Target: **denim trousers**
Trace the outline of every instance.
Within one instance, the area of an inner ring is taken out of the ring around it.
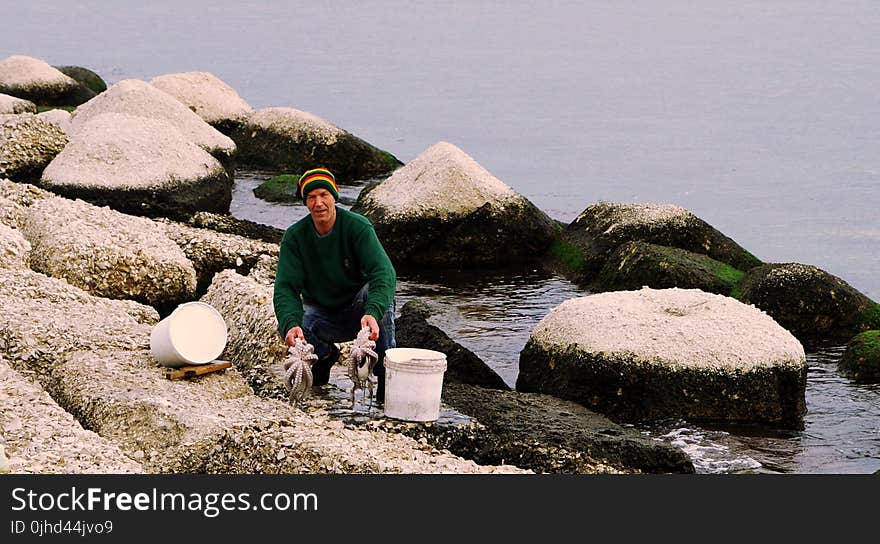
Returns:
[[[330,368],[338,355],[338,349],[332,344],[353,341],[361,328],[360,322],[368,301],[368,285],[365,285],[357,294],[348,306],[339,310],[331,310],[321,307],[304,304],[302,327],[306,341],[314,346],[314,352],[319,358],[313,366],[315,385],[322,385],[328,382]],[[382,381],[385,373],[384,358],[387,349],[396,347],[394,320],[395,304],[393,302],[379,323],[380,331],[375,350],[378,356],[378,360],[372,372]]]

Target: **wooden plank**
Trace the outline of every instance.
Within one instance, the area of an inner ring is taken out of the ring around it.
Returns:
[[[232,362],[215,360],[215,362],[202,365],[195,365],[185,366],[173,369],[167,369],[165,374],[168,379],[172,380],[184,378],[189,378],[226,369],[232,366]]]

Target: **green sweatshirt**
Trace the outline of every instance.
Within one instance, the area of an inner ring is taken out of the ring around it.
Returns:
[[[364,312],[381,321],[393,301],[396,284],[396,273],[369,220],[362,216],[337,206],[334,227],[326,236],[320,237],[315,230],[312,218],[308,215],[287,229],[280,244],[273,299],[279,333],[283,336],[293,327],[302,325],[303,303],[331,310],[340,310],[349,305],[362,287],[368,283],[368,302]]]

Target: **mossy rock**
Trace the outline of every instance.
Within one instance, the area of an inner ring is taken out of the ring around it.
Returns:
[[[76,66],[55,66],[56,69],[73,79],[92,91],[95,95],[99,94],[107,89],[106,82],[96,73],[84,67]]]
[[[256,187],[253,192],[256,197],[266,201],[277,202],[295,203],[301,201],[297,195],[297,186],[301,175],[295,174],[282,174],[273,177]]]
[[[570,224],[564,229],[559,240],[552,246],[547,256],[547,265],[551,269],[582,285],[589,285],[615,250],[627,242],[642,241],[662,246],[677,248],[704,255],[743,271],[762,264],[760,260],[726,236],[686,209],[674,205],[646,204],[597,203],[588,207]]]
[[[506,204],[503,208],[488,203],[462,217],[449,218],[414,214],[392,217],[379,207],[364,206],[364,199],[360,197],[351,210],[363,215],[369,219],[389,256],[396,266],[433,267],[451,268],[462,267],[500,268],[537,261],[558,235],[557,226],[529,201],[523,198]]]
[[[646,286],[659,289],[676,287],[687,289],[695,288],[708,292],[727,295],[731,292],[743,276],[742,272],[731,266],[704,255],[685,250],[638,241],[621,245],[609,258],[590,289],[595,291],[602,290],[608,291],[633,290]]]
[[[869,330],[856,335],[848,344],[839,364],[840,369],[857,381],[871,383],[880,382],[880,330]]]
[[[841,279],[814,266],[795,263],[770,263],[747,271],[737,290],[739,301],[758,307],[795,335],[805,346],[816,347],[846,342],[858,333],[873,329],[880,329],[880,305],[873,301]]]
[[[228,133],[237,146],[236,160],[239,165],[270,168],[284,171],[303,172],[311,168],[322,167],[332,170],[338,184],[353,184],[357,181],[384,178],[404,164],[388,152],[378,148],[342,129],[310,114],[289,108],[268,108],[256,111],[244,124]]]

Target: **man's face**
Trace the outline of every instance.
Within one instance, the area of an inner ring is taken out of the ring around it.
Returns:
[[[307,192],[305,203],[313,219],[317,223],[323,223],[332,219],[335,214],[335,201],[333,195],[327,190],[323,188],[317,188]]]

